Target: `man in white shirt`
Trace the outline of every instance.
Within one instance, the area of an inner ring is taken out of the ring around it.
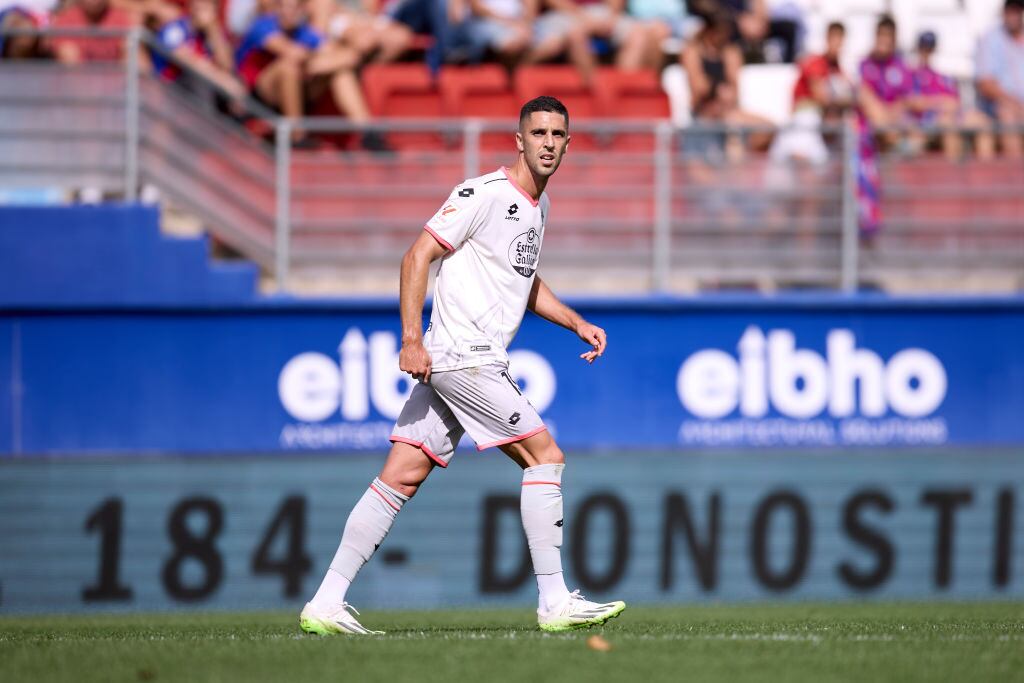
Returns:
[[[315,597],[304,607],[299,624],[305,632],[321,634],[378,635],[359,624],[344,596],[359,570],[381,544],[400,510],[436,466],[447,467],[462,436],[467,432],[481,450],[497,446],[524,470],[520,511],[539,587],[538,625],[547,632],[561,632],[603,623],[625,610],[624,602],[594,603],[568,591],[563,578],[560,554],[563,525],[561,479],[566,460],[539,416],[509,374],[507,349],[527,309],[574,332],[592,348],[580,355],[589,364],[604,353],[606,334],[560,301],[537,275],[550,203],[543,189],[558,167],[569,143],[568,114],[563,104],[551,97],[539,97],[523,105],[516,140],[519,155],[514,165],[458,185],[401,261],[400,299],[402,326],[401,369],[419,380],[408,400],[391,435],[393,446],[384,467],[350,514],[337,552]],[[426,335],[422,333],[422,313],[430,264],[439,259],[433,309]]]
[[[1024,0],[1006,0],[1004,4],[1003,23],[990,31],[979,41],[976,70],[978,92],[982,109],[1005,128],[1002,137],[1003,152],[1008,158],[1021,159],[1024,155],[1021,128],[1024,124]]]

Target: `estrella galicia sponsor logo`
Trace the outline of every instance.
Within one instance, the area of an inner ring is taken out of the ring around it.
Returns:
[[[530,228],[529,230],[516,236],[510,245],[508,252],[509,261],[514,270],[524,277],[529,277],[533,275],[537,268],[540,250],[540,235],[536,229]]]
[[[748,445],[755,446],[944,444],[949,437],[945,418],[935,415],[947,395],[947,371],[937,356],[922,348],[903,348],[886,359],[871,349],[858,347],[852,329],[831,329],[826,334],[824,355],[807,348],[798,348],[795,333],[784,328],[765,332],[753,325],[742,334],[734,355],[720,349],[701,349],[684,360],[678,371],[676,387],[679,400],[689,416],[679,429],[679,442],[689,445]]]
[[[519,222],[519,217],[515,216],[519,209],[518,204],[514,203],[509,206],[507,211],[508,215],[504,219]]]
[[[307,350],[289,359],[280,370],[277,389],[280,402],[290,419],[282,428],[279,438],[282,447],[288,449],[379,449],[387,447],[392,428],[415,384],[411,378],[400,370],[398,336],[390,331],[375,331],[368,334],[356,326],[346,330],[334,354]],[[510,373],[525,386],[523,391],[540,413],[546,410],[556,397],[556,377],[550,363],[538,353],[523,348],[509,352]]]

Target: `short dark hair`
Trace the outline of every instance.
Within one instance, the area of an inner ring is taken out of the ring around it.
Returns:
[[[844,24],[838,21],[834,21],[829,23],[827,27],[826,35],[830,35],[836,32],[840,33],[845,35],[846,31]]]
[[[896,23],[892,16],[884,13],[879,19],[876,26],[876,34],[884,30],[890,30],[896,33]]]
[[[569,123],[569,115],[567,109],[563,103],[554,97],[548,96],[540,96],[526,102],[521,108],[519,121],[521,125],[532,113],[539,112],[545,112],[561,114],[564,117],[567,128]]]

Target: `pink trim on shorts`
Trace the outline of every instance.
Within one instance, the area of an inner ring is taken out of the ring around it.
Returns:
[[[395,505],[391,500],[386,497],[383,493],[372,484],[368,487],[375,492],[391,507],[396,511],[400,511],[400,507]]]
[[[453,246],[445,240],[435,231],[427,225],[425,225],[424,228],[439,244],[449,251],[454,252],[455,250]]]
[[[523,482],[521,486],[540,485],[554,485],[560,487],[560,482],[548,481],[531,481],[527,482]]]
[[[525,434],[512,437],[498,441],[482,445],[477,445],[477,450],[482,451],[486,449],[520,441],[547,430],[546,424],[541,426]]]
[[[396,436],[392,436],[388,439],[392,442],[396,442],[405,443],[420,448],[423,452],[426,455],[438,465],[445,469],[449,464],[443,460],[431,451],[424,443],[415,441],[404,437]]]
[[[501,170],[509,181],[512,186],[530,202],[532,206],[537,207],[540,201],[532,198],[511,176],[508,169],[502,166]]]

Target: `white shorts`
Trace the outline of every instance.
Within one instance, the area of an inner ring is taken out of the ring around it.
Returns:
[[[439,466],[447,467],[463,434],[468,432],[475,443],[478,451],[519,441],[546,430],[543,421],[509,374],[505,363],[494,363],[465,369],[432,373],[429,384],[417,383],[405,404],[390,437],[390,441],[410,444],[418,447]]]

